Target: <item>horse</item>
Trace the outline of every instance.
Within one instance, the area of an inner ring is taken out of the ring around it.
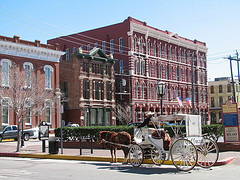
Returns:
[[[124,159],[123,164],[127,164],[128,158],[127,159],[129,148],[126,146],[131,144],[131,136],[129,133],[125,132],[119,132],[119,133],[108,131],[100,131],[99,134],[97,142],[106,144],[107,148],[109,148],[111,153],[111,163],[117,162],[116,154],[117,148],[121,148],[123,150],[124,154]],[[114,158],[113,155],[113,151],[114,153]]]

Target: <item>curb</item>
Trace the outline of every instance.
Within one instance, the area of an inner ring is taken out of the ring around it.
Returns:
[[[94,157],[88,156],[80,156],[62,155],[44,154],[38,154],[20,153],[0,153],[0,157],[14,157],[29,158],[48,159],[53,159],[70,160],[89,161],[98,161],[107,162],[111,162],[111,157],[100,157],[92,156]],[[228,157],[222,160],[217,162],[214,166],[220,166],[225,165],[229,163],[234,160],[234,157],[230,156],[232,157]],[[144,159],[143,164],[152,164],[154,163],[150,160],[152,159]],[[167,160],[162,164],[165,165],[173,165],[173,163],[171,160]],[[117,158],[118,163],[119,162],[123,162],[124,160],[124,158]]]

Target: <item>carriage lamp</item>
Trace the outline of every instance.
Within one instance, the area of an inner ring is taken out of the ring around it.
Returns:
[[[159,82],[155,84],[157,85],[156,86],[157,92],[160,96],[161,111],[161,115],[163,115],[163,102],[162,104],[163,100],[163,96],[165,95],[165,83],[163,82]]]

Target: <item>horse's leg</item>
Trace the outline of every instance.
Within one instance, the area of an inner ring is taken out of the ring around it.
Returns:
[[[124,160],[122,164],[127,164],[128,158],[128,148],[126,147],[122,147],[122,149],[124,153]]]
[[[113,147],[111,145],[110,149],[111,155],[111,163],[113,163],[114,162],[113,157]]]
[[[115,161],[114,161],[116,164],[117,160],[116,154],[117,150],[117,147],[114,147],[114,153]]]

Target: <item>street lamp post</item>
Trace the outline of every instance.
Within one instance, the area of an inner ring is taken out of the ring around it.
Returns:
[[[160,96],[161,111],[161,115],[163,115],[163,97],[165,94],[165,83],[163,82],[158,82],[157,84],[156,82],[157,92]]]

